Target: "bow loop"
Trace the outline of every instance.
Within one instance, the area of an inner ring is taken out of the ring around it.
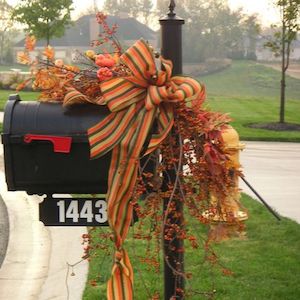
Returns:
[[[163,67],[165,71],[164,71],[166,75],[166,82],[170,81],[170,80],[172,76],[173,64],[171,60],[166,60],[168,59],[161,58],[161,62]]]
[[[154,58],[153,52],[145,41],[141,39],[138,41],[131,47],[120,57],[120,61],[130,69],[133,77],[145,82],[145,83],[149,83],[152,75],[156,74],[157,70]]]
[[[171,77],[173,65],[171,61],[161,58],[161,62],[164,70],[157,70],[154,58],[153,52],[144,40],[140,40],[125,53],[120,58],[122,62],[131,70],[132,76],[123,78],[113,78],[101,83],[101,89],[106,103],[109,109],[113,112],[120,111],[127,108],[133,104],[143,101],[147,111],[157,107],[163,102],[169,102],[188,101],[197,98],[197,94],[202,90],[201,85],[195,80],[187,77],[179,76]]]
[[[150,85],[147,91],[147,95],[145,101],[145,105],[147,110],[150,110],[156,107],[157,106],[162,102],[168,100],[169,95],[168,90],[166,86],[162,86]]]
[[[138,86],[137,82],[133,82],[129,79],[125,78],[115,78],[105,81],[101,85],[101,90],[106,104],[111,112],[115,112],[120,111],[131,106],[131,105],[136,103],[144,99],[146,95],[146,90],[142,87]]]

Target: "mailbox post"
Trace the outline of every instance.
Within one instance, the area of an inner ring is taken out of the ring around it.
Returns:
[[[164,58],[169,59],[173,62],[173,76],[178,75],[182,73],[182,25],[184,24],[184,20],[176,16],[175,9],[175,1],[170,1],[169,10],[167,15],[159,20],[161,27],[161,53]],[[164,240],[164,297],[165,300],[171,299],[176,290],[184,290],[184,277],[178,274],[184,272],[184,260],[182,248],[183,248],[183,240],[175,237],[172,241]],[[176,205],[176,213],[178,217],[173,218],[172,215],[170,222],[175,223],[179,226],[182,226],[183,212],[183,204],[179,201]],[[169,172],[168,176],[174,183],[176,178],[175,170]],[[168,199],[165,199],[164,204],[164,213],[167,213]],[[183,295],[179,293],[180,294],[176,294],[176,299],[183,299]],[[176,269],[177,274],[173,273]],[[174,251],[169,249],[176,249]]]

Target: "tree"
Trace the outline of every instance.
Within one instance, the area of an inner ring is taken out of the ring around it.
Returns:
[[[197,1],[191,0],[184,0],[180,2],[176,1],[176,14],[184,19],[186,24],[183,28],[183,40],[185,46],[183,50],[183,60],[186,62],[198,63],[204,61],[209,58],[223,58],[229,56],[233,56],[233,51],[240,52],[243,59],[246,52],[244,43],[245,35],[245,30],[244,23],[245,17],[241,10],[232,12],[229,7],[227,2],[222,0],[201,0]],[[164,15],[168,12],[167,2],[162,0],[158,0],[156,8],[159,16]]]
[[[118,6],[119,6],[118,0],[106,0],[104,4],[104,8],[105,12],[111,14],[111,15],[115,15],[119,10]]]
[[[114,10],[117,9],[118,3],[118,1],[116,0],[105,0],[103,8],[106,14],[107,13],[112,13],[110,14],[114,13]]]
[[[142,14],[145,24],[149,24],[149,17],[150,17],[153,6],[153,4],[152,0],[140,0],[139,2],[140,10]]]
[[[161,16],[166,14],[167,13],[167,9],[166,2],[163,0],[157,0],[156,2],[156,6],[155,10],[157,15],[159,16],[157,17],[161,17]]]
[[[297,38],[297,34],[300,29],[299,16],[300,18],[300,0],[277,0],[276,3],[277,6],[280,10],[281,14],[281,28],[276,25],[271,26],[276,29],[277,29],[273,36],[273,39],[267,42],[265,45],[267,47],[273,52],[275,56],[281,56],[281,71],[280,98],[280,102],[279,123],[284,123],[285,121],[286,80],[286,72],[289,66],[290,60],[290,56],[292,48],[292,44]]]
[[[244,37],[246,38],[247,42],[246,49],[246,53],[245,57],[248,59],[255,59],[256,61],[256,53],[257,36],[261,31],[261,27],[258,22],[258,17],[255,13],[254,15],[246,16],[242,23],[242,25],[244,29]]]
[[[129,14],[127,15],[136,18],[137,18],[140,12],[139,9],[140,9],[139,5],[139,1],[137,0],[119,0],[119,11],[121,12]]]
[[[5,61],[5,57],[8,51],[8,48],[10,44],[10,33],[13,27],[13,23],[10,18],[10,14],[12,7],[6,2],[8,1],[1,0],[0,3],[0,64],[3,64]]]
[[[113,15],[115,15],[119,13],[125,13],[132,17],[136,18],[139,16],[140,12],[140,8],[139,1],[137,0],[105,0],[104,5],[104,9],[106,13]]]
[[[56,37],[61,37],[64,33],[65,29],[71,22],[71,18],[70,13],[71,13],[73,1],[71,0],[24,0],[13,9],[11,17],[13,20],[26,25],[27,29],[29,33],[35,35],[37,39],[46,39],[47,45],[49,45],[51,38]]]

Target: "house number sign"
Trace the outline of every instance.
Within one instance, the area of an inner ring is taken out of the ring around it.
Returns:
[[[44,201],[39,204],[39,212],[40,220],[47,226],[107,226],[107,203],[104,198],[57,198],[47,197]]]

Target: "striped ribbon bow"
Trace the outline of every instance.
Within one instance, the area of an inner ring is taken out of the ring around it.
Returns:
[[[131,71],[131,75],[123,78],[114,78],[101,82],[101,88],[104,100],[111,112],[105,119],[88,130],[88,134],[91,150],[91,158],[97,158],[112,150],[112,156],[108,181],[108,215],[109,223],[114,235],[115,251],[115,257],[111,277],[108,282],[107,291],[107,299],[112,300],[133,300],[133,270],[128,256],[123,246],[132,218],[133,209],[131,199],[138,173],[138,166],[141,152],[148,135],[151,131],[155,119],[158,125],[158,133],[153,135],[151,139],[145,154],[148,154],[157,148],[160,143],[166,138],[174,123],[173,104],[180,101],[189,100],[193,101],[198,99],[202,96],[203,90],[199,82],[189,77],[177,76],[171,77],[172,69],[172,62],[161,58],[164,71],[157,70],[154,58],[153,52],[145,41],[139,40],[122,55],[120,59],[122,64],[126,65]]]

